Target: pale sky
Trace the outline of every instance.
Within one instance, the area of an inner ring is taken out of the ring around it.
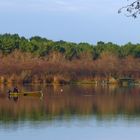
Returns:
[[[103,41],[107,42],[110,41],[115,43],[122,44],[129,42],[140,43],[140,32],[139,27],[140,21],[140,17],[136,19],[130,18],[125,17],[122,13],[120,16],[117,12],[120,7],[128,3],[128,0],[0,0],[0,34],[7,33],[17,33],[22,36],[29,37],[37,35],[50,39],[55,40],[63,40],[75,42],[87,42],[95,44],[99,41]]]

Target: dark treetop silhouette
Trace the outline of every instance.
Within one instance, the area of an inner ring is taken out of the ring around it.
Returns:
[[[119,13],[123,12],[127,17],[131,17],[135,18],[139,15],[137,14],[140,14],[140,0],[136,0],[127,5],[119,9],[118,12]],[[129,1],[130,0],[128,0],[128,1]]]

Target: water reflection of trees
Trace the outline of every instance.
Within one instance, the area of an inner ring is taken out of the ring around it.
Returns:
[[[0,120],[3,122],[7,122],[23,120],[37,121],[52,120],[57,117],[61,117],[65,119],[67,118],[71,118],[74,116],[82,117],[87,116],[95,116],[104,119],[105,116],[112,117],[112,118],[117,117],[121,115],[125,117],[139,117],[140,115],[140,88],[137,87],[133,88],[106,87],[80,86],[70,86],[60,87],[58,86],[57,88],[49,87],[44,87],[44,92],[46,93],[43,100],[38,99],[40,98],[32,97],[19,97],[21,98],[17,102],[9,101],[6,95],[4,94],[0,94]],[[61,94],[60,91],[63,87],[63,91]]]

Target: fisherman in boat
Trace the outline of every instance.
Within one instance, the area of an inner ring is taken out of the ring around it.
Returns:
[[[17,87],[14,87],[13,92],[15,93],[19,93],[19,91]]]
[[[8,93],[8,98],[11,99],[10,96],[11,91],[12,92],[9,88]]]
[[[14,87],[13,89],[13,93],[19,93],[19,91],[17,87]],[[12,98],[13,100],[13,101],[17,102],[19,98],[18,95]]]
[[[9,94],[12,92],[9,88],[8,93]]]

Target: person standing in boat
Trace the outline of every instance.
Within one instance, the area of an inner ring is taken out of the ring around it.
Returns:
[[[14,87],[13,92],[14,93],[19,93],[19,91],[17,87]],[[12,98],[14,99],[13,100],[16,102],[17,102],[19,98],[20,97],[16,96]]]
[[[17,87],[14,87],[13,92],[15,93],[19,93],[19,91]]]

